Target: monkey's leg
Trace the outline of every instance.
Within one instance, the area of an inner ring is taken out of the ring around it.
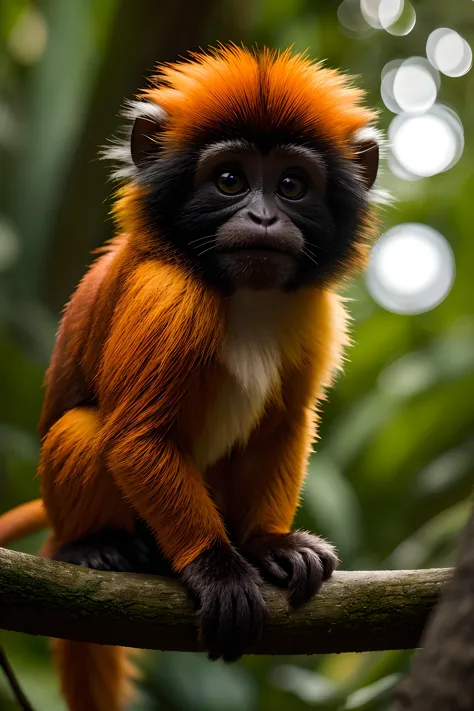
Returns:
[[[78,408],[68,412],[53,425],[43,441],[39,470],[44,501],[54,532],[41,554],[67,562],[104,570],[141,570],[148,566],[150,553],[134,531],[134,514],[124,500],[103,463],[99,413],[93,408]],[[137,675],[128,659],[129,652],[119,647],[96,645],[65,640],[54,640],[55,659],[59,670],[63,692],[71,711],[119,711],[130,697],[132,691],[131,680]]]
[[[299,414],[291,413],[282,418],[277,412],[269,412],[266,420],[252,437],[241,459],[234,463],[239,472],[245,472],[245,482],[235,476],[240,491],[234,490],[228,504],[231,509],[231,524],[233,529],[239,531],[242,547],[249,560],[259,567],[265,579],[278,585],[288,587],[291,604],[296,606],[307,602],[318,590],[322,582],[330,577],[337,563],[337,557],[333,546],[319,536],[300,531],[291,532],[291,527],[298,504],[312,439],[312,414],[308,409]]]
[[[247,647],[259,637],[266,614],[266,607],[262,593],[262,581],[259,573],[229,542],[223,522],[194,465],[174,443],[161,441],[155,436],[144,437],[142,433],[131,430],[122,434],[109,451],[108,464],[128,500],[153,530],[160,547],[199,605],[200,631],[202,641],[212,659],[222,657],[227,661],[232,661],[242,655]]]
[[[44,504],[54,530],[55,557],[64,561],[101,569],[133,569],[134,514],[121,495],[103,462],[99,414],[95,408],[78,408],[67,412],[52,426],[43,441],[39,466]],[[137,540],[137,555],[139,562],[145,553]],[[118,531],[116,551],[113,551],[113,531]]]
[[[57,560],[100,570],[162,574],[170,573],[170,567],[164,560],[151,536],[147,534],[144,526],[135,521],[134,514],[124,501],[111,475],[104,467],[100,434],[100,421],[98,413],[94,408],[77,408],[66,413],[49,431],[43,442],[39,472],[41,476],[43,498],[54,529],[54,538],[49,541],[47,556]]]

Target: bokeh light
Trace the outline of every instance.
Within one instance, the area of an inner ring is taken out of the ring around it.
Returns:
[[[394,35],[406,35],[412,30],[416,22],[416,13],[412,4],[407,0],[360,0],[360,10],[363,17],[368,24],[373,28],[379,30],[383,29]]]
[[[420,113],[425,112],[430,109],[436,101],[439,82],[437,82],[431,67],[426,59],[419,57],[412,57],[402,63],[394,75],[393,86],[393,93],[395,101],[402,111],[413,113]]]
[[[39,61],[45,51],[48,37],[48,29],[46,21],[42,13],[33,4],[25,9],[12,29],[7,41],[9,50],[12,55],[18,63],[26,65],[34,64]]]
[[[367,37],[374,30],[384,30],[393,35],[399,36],[408,34],[413,28],[416,22],[416,11],[409,0],[342,0],[338,7],[337,13],[339,21],[344,29],[344,33],[356,38]]]
[[[382,29],[382,25],[380,21],[379,16],[380,0],[360,0],[360,9],[363,16],[366,21],[369,25],[375,29]]]
[[[461,157],[464,146],[464,131],[460,120],[454,111],[443,105],[437,104],[427,112],[421,115],[400,114],[393,119],[389,128],[389,137],[393,159],[409,174],[420,177],[429,177],[445,171],[452,167]]]
[[[412,57],[406,60],[394,60],[387,63],[382,71],[381,86],[381,97],[387,108],[394,113],[423,113],[430,109],[435,102],[440,84],[439,74],[424,57]]]
[[[394,23],[398,21],[401,16],[404,9],[404,0],[380,0],[378,11],[378,18],[381,26],[385,29],[389,29]]]
[[[381,84],[380,91],[382,100],[387,108],[393,113],[400,113],[402,110],[395,99],[393,87],[394,87],[395,78],[399,68],[403,62],[400,60],[392,60],[385,65],[382,71]]]
[[[366,277],[367,287],[374,300],[385,309],[398,314],[416,314],[429,311],[442,302],[449,292],[454,281],[455,267],[453,252],[447,240],[438,232],[429,226],[417,223],[405,223],[392,228],[382,236],[372,251]]]
[[[426,50],[427,57],[433,66],[441,72],[450,77],[459,77],[467,73],[470,69],[472,65],[472,49],[466,40],[458,33],[452,29],[444,28],[439,28],[431,33],[427,41]]]
[[[407,0],[403,2],[399,2],[399,0],[381,0],[379,10],[379,19],[382,27],[389,33],[396,36],[403,36],[409,34],[416,24],[416,14],[414,6]]]
[[[361,12],[360,0],[343,0],[338,7],[337,14],[339,21],[347,34],[353,37],[364,38],[374,30],[365,20]]]

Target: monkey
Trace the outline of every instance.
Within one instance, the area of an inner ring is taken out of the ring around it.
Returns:
[[[200,639],[211,660],[235,661],[259,639],[267,617],[263,581],[287,588],[290,605],[304,605],[331,575],[338,562],[334,546],[316,534],[291,530],[318,427],[321,405],[342,363],[349,340],[344,299],[339,294],[340,285],[364,267],[379,227],[378,208],[384,196],[376,186],[381,140],[374,112],[365,106],[365,94],[347,76],[297,53],[247,49],[229,44],[158,68],[148,87],[126,106],[126,136],[105,150],[119,183],[113,210],[117,235],[101,250],[65,308],[45,381],[46,388],[38,430],[42,440],[39,468],[42,498],[0,519],[0,541],[49,523],[53,530],[40,555],[96,569],[177,575],[197,604]],[[131,672],[125,650],[58,639],[54,646],[64,694],[71,711],[118,711],[129,696]]]

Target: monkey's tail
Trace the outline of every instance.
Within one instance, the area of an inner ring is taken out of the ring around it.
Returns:
[[[49,526],[48,518],[41,499],[37,499],[12,509],[0,516],[0,546],[4,547],[9,543],[23,537],[28,534]]]
[[[133,681],[140,676],[129,658],[138,654],[137,650],[105,645],[92,644],[59,639],[53,641],[53,650],[56,664],[60,674],[62,690],[70,711],[121,711],[133,695]],[[0,516],[0,546],[3,546],[28,534],[50,526],[41,498],[11,510]],[[45,557],[50,557],[54,551],[55,545],[53,537],[49,537],[38,554]],[[30,709],[29,705],[22,708]]]
[[[136,669],[129,659],[137,650],[58,639],[52,641],[56,665],[59,670],[62,690],[70,711],[121,711],[130,700],[133,694],[133,681],[139,677]]]

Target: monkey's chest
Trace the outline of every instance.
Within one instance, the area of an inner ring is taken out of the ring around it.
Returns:
[[[263,304],[267,307],[262,314],[262,306],[246,309],[242,299],[236,299],[237,303],[231,303],[227,338],[219,355],[220,373],[215,391],[207,405],[193,445],[194,458],[199,470],[203,472],[228,453],[236,445],[244,446],[261,419],[268,401],[280,392],[282,359],[281,336],[281,323],[269,313],[270,303]]]
[[[199,470],[204,472],[206,468],[214,464],[237,444],[245,445],[252,431],[257,425],[264,411],[267,400],[275,383],[266,377],[264,382],[252,383],[250,387],[244,388],[231,372],[223,370],[217,390],[203,415],[203,419],[194,444],[194,458]]]

